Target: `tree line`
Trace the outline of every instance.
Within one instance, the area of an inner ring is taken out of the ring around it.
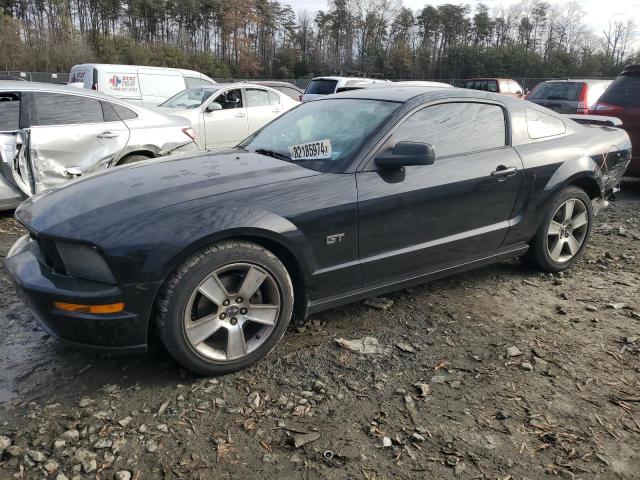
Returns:
[[[605,31],[593,31],[583,22],[584,12],[577,2],[554,4],[540,0],[524,0],[516,4],[491,10],[485,5],[448,4],[437,6],[427,4],[416,11],[403,7],[399,0],[330,0],[325,10],[294,12],[291,6],[281,1],[257,0],[0,0],[0,48],[3,53],[0,70],[68,71],[73,64],[86,62],[143,64],[196,69],[213,77],[260,78],[300,78],[323,74],[353,74],[408,79],[439,79],[484,76],[528,77],[615,76],[624,63],[640,62],[640,53],[631,51],[630,43],[635,27],[634,22],[611,22]]]

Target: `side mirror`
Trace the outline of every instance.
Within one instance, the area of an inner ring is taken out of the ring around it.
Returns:
[[[222,106],[220,103],[216,102],[212,102],[206,107],[205,111],[208,113],[213,111],[222,110]]]
[[[418,142],[400,141],[394,147],[391,152],[385,152],[375,158],[375,164],[381,167],[394,168],[416,165],[430,165],[434,163],[435,159],[435,152],[432,144]]]

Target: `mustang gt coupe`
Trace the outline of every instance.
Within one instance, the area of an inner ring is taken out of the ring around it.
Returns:
[[[171,355],[186,368],[202,374],[217,374],[244,368],[265,356],[278,343],[292,317],[303,318],[312,313],[512,257],[519,257],[549,273],[570,267],[582,256],[597,212],[617,189],[632,152],[629,138],[614,119],[597,118],[604,125],[582,124],[526,101],[507,96],[472,90],[404,86],[354,90],[304,103],[264,126],[229,152],[205,152],[151,162],[141,162],[79,179],[25,200],[14,215],[30,233],[17,241],[4,260],[18,291],[47,331],[69,344],[106,350],[144,351],[150,338],[159,337]]]

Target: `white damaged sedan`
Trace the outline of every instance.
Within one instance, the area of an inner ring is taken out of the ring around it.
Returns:
[[[182,117],[164,115],[97,92],[66,86],[26,82],[0,81],[0,210],[12,210],[26,197],[45,191],[68,180],[120,165],[171,154],[198,151],[194,141],[194,133],[188,121]]]
[[[184,90],[160,105],[156,110],[164,113],[182,116],[190,121],[195,132],[196,142],[200,149],[217,150],[233,147],[272,120],[300,103],[285,94],[268,87],[244,83],[231,83],[200,86]]]

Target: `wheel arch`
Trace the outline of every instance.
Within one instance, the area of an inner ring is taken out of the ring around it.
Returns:
[[[158,156],[157,152],[153,152],[152,150],[146,149],[142,149],[138,150],[128,151],[118,158],[114,164],[114,166],[120,165],[122,161],[129,157],[138,155],[145,156],[150,159]]]
[[[549,180],[544,188],[547,198],[550,198],[563,188],[572,185],[580,188],[584,190],[592,200],[604,194],[604,178],[601,170],[597,163],[590,157],[584,156],[563,163],[554,173]]]
[[[309,282],[309,269],[304,267],[308,264],[308,255],[304,254],[292,241],[281,234],[268,230],[257,228],[234,228],[205,236],[193,242],[167,263],[165,270],[165,282],[169,280],[175,271],[187,258],[211,245],[225,241],[245,241],[254,243],[272,252],[284,265],[291,278],[294,289],[294,318],[305,318],[307,314],[307,289]],[[161,287],[156,295],[160,295]]]

